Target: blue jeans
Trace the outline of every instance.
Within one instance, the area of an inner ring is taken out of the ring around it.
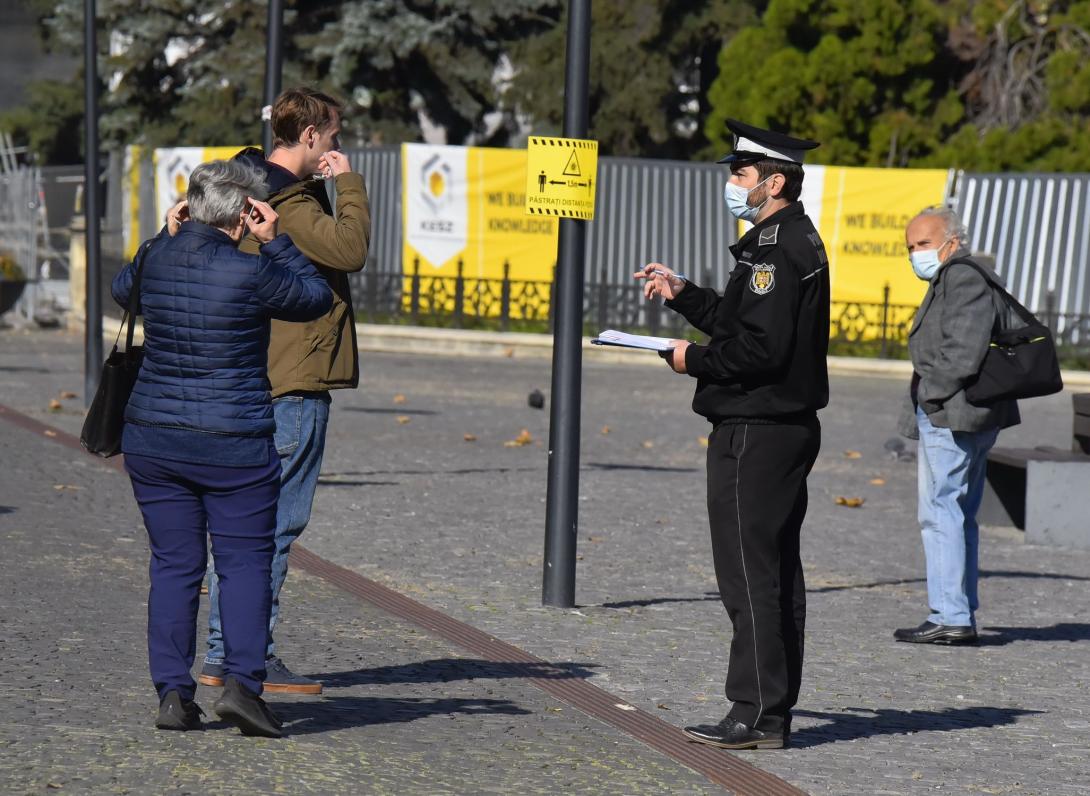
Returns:
[[[917,423],[919,432],[918,483],[918,514],[926,560],[930,622],[950,626],[975,626],[975,612],[979,606],[977,589],[979,530],[976,517],[982,498],[985,481],[987,455],[998,435],[997,429],[974,432],[961,432],[933,426],[925,413],[917,407]]]
[[[274,555],[271,566],[271,609],[268,626],[267,659],[275,655],[273,632],[279,613],[279,594],[287,575],[289,550],[292,544],[308,524],[322,462],[331,399],[327,392],[302,395],[289,395],[274,399],[273,404],[276,427],[274,439],[282,470],[279,502],[277,507]],[[214,572],[208,574],[210,604],[208,646],[205,663],[220,664],[225,659],[219,602],[219,584]]]
[[[151,550],[148,614],[148,645],[151,674],[160,699],[173,689],[184,699],[193,699],[195,684],[190,673],[195,654],[199,588],[207,563],[206,532],[211,538],[217,572],[223,579],[224,608],[223,617],[227,632],[224,669],[252,691],[261,694],[266,673],[264,652],[267,641],[267,619],[270,604],[269,573],[274,551],[273,539],[280,482],[280,464],[272,453],[271,439],[268,464],[249,468],[189,464],[133,454],[126,455],[124,463],[147,528]]]

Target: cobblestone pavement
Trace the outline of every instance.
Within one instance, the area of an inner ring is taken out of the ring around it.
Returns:
[[[617,364],[585,368],[577,610],[543,609],[540,597],[548,413],[527,407],[527,392],[548,387],[549,363],[367,355],[361,390],[336,394],[327,457],[312,524],[302,540],[311,550],[552,661],[579,663],[593,682],[679,725],[720,717],[727,707],[721,691],[730,630],[716,594],[704,512],[703,421],[689,413],[690,383],[662,369]],[[1090,553],[1025,545],[1014,529],[985,529],[982,539],[981,644],[978,648],[937,648],[892,643],[892,628],[919,623],[927,614],[923,559],[915,517],[915,464],[890,459],[882,444],[893,434],[903,384],[893,380],[840,377],[833,380],[832,406],[822,414],[824,447],[811,481],[811,508],[803,534],[810,608],[806,668],[791,750],[742,757],[812,793],[971,793],[1082,794],[1090,792]],[[79,400],[63,399],[60,412],[49,412],[49,399],[81,388],[79,340],[58,335],[0,335],[0,402],[72,431],[80,426]],[[324,587],[296,574],[285,612],[284,656],[302,671],[321,672],[329,654],[386,667],[391,648],[366,641],[339,649],[381,619],[360,606],[344,609]],[[1000,445],[1069,444],[1071,398],[1066,394],[1024,403],[1025,424],[1002,434]],[[858,510],[835,506],[836,496],[865,497]],[[429,726],[414,720],[415,744],[427,747]],[[666,790],[691,793],[699,784],[678,778]],[[508,724],[545,727],[537,711]],[[526,707],[528,698],[503,694],[495,697]],[[526,428],[530,444],[508,446]],[[85,507],[79,516],[99,518],[99,508]],[[60,484],[59,473],[38,475]]]
[[[203,733],[163,733],[152,729],[156,701],[147,676],[144,640],[147,554],[141,525],[125,478],[77,454],[3,422],[0,437],[6,461],[22,462],[6,472],[0,492],[0,531],[7,570],[0,593],[0,793],[369,793],[378,794],[547,793],[660,794],[677,788],[696,793],[722,792],[697,774],[526,684],[512,666],[473,659],[310,576],[294,573],[284,599],[293,607],[282,628],[283,644],[327,685],[323,698],[268,697],[289,730],[287,740],[247,739],[217,720]],[[572,676],[585,676],[596,663],[561,662]],[[209,712],[217,689],[199,688],[197,700]]]

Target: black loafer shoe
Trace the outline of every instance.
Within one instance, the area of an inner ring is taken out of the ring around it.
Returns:
[[[755,749],[784,749],[785,741],[783,733],[758,730],[728,717],[714,725],[698,725],[684,728],[683,732],[691,740],[721,748],[734,750]]]
[[[226,679],[223,692],[213,706],[213,710],[221,719],[238,727],[244,735],[277,738],[282,737],[282,724],[269,707],[259,696],[244,686],[235,677],[228,675]]]
[[[897,641],[913,643],[960,644],[973,644],[977,642],[978,638],[975,628],[971,626],[953,626],[939,625],[926,621],[915,628],[903,628],[895,630],[894,637]]]
[[[155,725],[157,729],[178,731],[203,730],[203,725],[200,717],[204,712],[194,701],[182,699],[177,691],[171,690],[161,701]]]

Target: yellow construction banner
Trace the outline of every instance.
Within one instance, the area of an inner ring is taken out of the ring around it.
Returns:
[[[525,192],[527,214],[590,220],[594,219],[598,152],[598,142],[592,140],[531,136],[528,141]]]
[[[943,169],[900,169],[825,167],[820,215],[814,215],[814,208],[807,207],[810,217],[818,226],[829,255],[833,302],[882,303],[885,286],[889,286],[889,301],[893,304],[917,305],[924,295],[927,285],[915,276],[909,263],[905,240],[905,229],[909,221],[923,208],[943,203],[948,171]]]
[[[402,146],[403,263],[405,275],[411,275],[418,265],[422,276],[456,276],[460,262],[464,278],[502,280],[506,269],[511,280],[551,281],[556,255],[558,219],[545,217],[537,218],[525,216],[525,180],[527,157],[526,150],[408,144]]]

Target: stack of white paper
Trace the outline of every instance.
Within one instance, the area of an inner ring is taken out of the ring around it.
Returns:
[[[656,351],[667,351],[671,349],[672,338],[656,337],[630,334],[614,330],[603,330],[591,343],[601,345],[608,345]]]

